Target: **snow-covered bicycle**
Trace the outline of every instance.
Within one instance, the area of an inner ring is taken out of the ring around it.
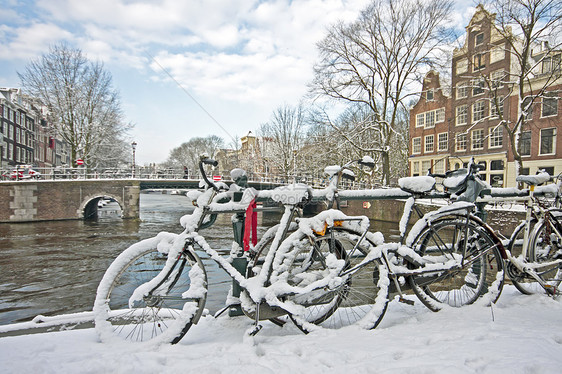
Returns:
[[[240,201],[235,201],[232,191],[223,192],[205,176],[202,163],[215,164],[213,160],[204,158],[199,166],[208,189],[197,198],[197,206],[193,213],[180,219],[185,229],[181,234],[163,233],[135,244],[119,255],[106,272],[98,288],[94,307],[96,328],[103,341],[116,340],[177,343],[203,315],[207,293],[207,276],[204,265],[197,252],[203,251],[232,277],[242,290],[239,300],[242,311],[256,322],[248,334],[256,334],[261,328],[260,321],[268,320],[281,325],[289,318],[303,331],[308,332],[318,328],[338,328],[354,325],[369,329],[377,326],[384,315],[392,290],[400,293],[407,280],[425,304],[435,310],[450,300],[439,297],[442,293],[459,296],[458,306],[473,302],[485,293],[497,298],[503,284],[503,272],[500,254],[501,244],[489,229],[474,217],[471,203],[457,203],[425,215],[417,222],[407,236],[405,228],[415,206],[415,198],[431,191],[436,181],[432,178],[404,179],[402,184],[401,197],[410,197],[405,206],[401,243],[384,243],[382,234],[369,232],[369,218],[362,216],[348,216],[337,210],[329,209],[309,218],[295,219],[302,206],[313,197],[333,198],[334,188],[315,194],[307,186],[295,185],[265,191],[245,190]],[[243,249],[235,243],[230,257],[221,257],[198,232],[213,222],[213,216],[220,213],[242,213],[251,216],[256,199],[273,201],[282,204],[284,208],[280,223],[264,235],[267,251],[254,250],[245,252],[251,264],[247,271],[241,271],[232,264]],[[369,197],[369,189],[354,194]]]

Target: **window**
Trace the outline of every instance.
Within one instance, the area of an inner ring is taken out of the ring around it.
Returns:
[[[466,151],[467,147],[467,134],[465,133],[461,133],[463,134],[457,134],[456,137],[456,151]]]
[[[419,162],[412,162],[412,176],[419,176],[420,168]]]
[[[433,128],[435,125],[435,111],[428,111],[427,113],[426,111],[425,124],[425,128]]]
[[[444,133],[439,133],[438,136],[438,151],[447,151],[448,149],[448,133],[446,132]]]
[[[446,172],[446,163],[445,159],[440,159],[442,160],[435,161],[433,167],[433,171],[434,173],[443,174]]]
[[[429,89],[428,91],[427,89],[426,96],[426,100],[429,101],[433,101],[434,99],[434,93],[433,89]]]
[[[437,123],[441,123],[445,121],[445,108],[441,108],[436,110],[436,115],[435,122]]]
[[[466,73],[468,70],[468,59],[464,58],[465,59],[461,59],[456,62],[456,72],[457,76],[459,74]]]
[[[460,99],[468,97],[469,89],[468,85],[465,81],[457,86],[457,99]]]
[[[490,80],[491,78],[491,87],[494,88],[500,88],[504,86],[504,80],[506,75],[504,71],[503,70],[499,70],[491,73]]]
[[[481,34],[477,34],[475,38],[475,46],[478,46],[483,44],[484,40],[484,33],[479,33]]]
[[[490,58],[490,63],[494,63],[503,60],[505,57],[505,50],[503,46],[496,46],[491,49]]]
[[[456,125],[463,125],[467,124],[468,115],[468,105],[461,105],[457,107],[456,108]]]
[[[531,131],[525,131],[521,133],[520,142],[520,150],[521,156],[530,156],[531,154]]]
[[[485,115],[485,101],[481,100],[482,101],[478,101],[473,104],[472,113],[472,122],[474,122],[479,121],[483,119]]]
[[[424,141],[425,139],[425,153],[430,153],[434,151],[434,135],[426,135]]]
[[[545,57],[542,62],[542,73],[548,73],[553,71],[557,71],[561,69],[561,54],[558,54],[553,56]]]
[[[549,97],[543,97],[542,100],[542,117],[553,116],[557,115],[557,110],[558,98],[557,100],[556,94],[545,94]]]
[[[481,54],[483,53],[479,54],[475,54],[473,57],[473,71],[478,71],[484,68],[485,68],[485,54]]]
[[[484,144],[484,140],[483,133],[484,133],[483,129],[477,129],[472,131],[471,136],[471,149],[474,150],[478,150],[483,149]]]
[[[484,93],[485,82],[484,79],[480,78],[481,79],[476,79],[472,81],[472,95],[475,96]]]
[[[502,147],[503,145],[503,127],[501,126],[496,126],[498,127],[493,127],[489,129],[490,134],[489,139],[489,148],[495,148]]]
[[[421,169],[422,175],[427,175],[427,174],[431,167],[431,161],[427,160],[428,161],[422,161],[422,171]]]
[[[505,101],[504,97],[500,96],[499,97],[495,97],[491,99],[490,106],[490,116],[493,118],[499,118],[498,109],[503,118],[504,110],[504,101]]]
[[[7,159],[9,160],[13,160],[13,145],[14,144],[10,143],[8,145],[8,155]]]
[[[503,160],[492,160],[490,163],[490,170],[504,170],[504,164]]]
[[[423,113],[421,113],[416,115],[416,127],[424,127],[425,121],[425,114]]]
[[[504,178],[503,174],[492,174],[491,172],[490,176],[490,180],[489,182],[492,187],[503,187],[504,182],[503,179]]]
[[[420,154],[421,152],[421,137],[417,137],[412,139],[412,153],[415,154]]]
[[[554,154],[555,152],[556,129],[557,128],[549,128],[547,129],[542,129],[540,133],[540,150],[539,155]]]

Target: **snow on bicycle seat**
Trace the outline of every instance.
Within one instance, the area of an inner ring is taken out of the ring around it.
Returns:
[[[271,195],[271,199],[276,202],[280,203],[284,205],[295,205],[308,200],[312,197],[312,190],[308,185],[299,183],[286,186],[278,187],[273,190]]]
[[[516,181],[525,183],[529,185],[538,185],[549,181],[550,179],[550,175],[544,171],[540,173],[535,175],[521,175],[516,177]]]
[[[428,176],[415,176],[413,177],[406,177],[400,178],[398,182],[401,189],[407,192],[412,193],[425,193],[431,191],[435,187],[436,181],[434,177]]]

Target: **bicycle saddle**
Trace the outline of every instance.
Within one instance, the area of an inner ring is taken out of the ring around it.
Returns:
[[[412,177],[408,177],[400,178],[398,182],[401,189],[407,192],[416,194],[429,192],[434,189],[436,182],[435,178],[428,176],[416,176]]]
[[[525,183],[529,185],[538,185],[549,181],[550,180],[550,176],[549,174],[545,172],[541,172],[541,173],[534,175],[521,175],[516,177],[516,181]]]

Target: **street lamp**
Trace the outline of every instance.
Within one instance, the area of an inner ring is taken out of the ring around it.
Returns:
[[[134,140],[131,144],[132,148],[132,164],[133,162],[132,169],[132,177],[135,178],[136,165],[135,158],[135,153],[137,144]]]

